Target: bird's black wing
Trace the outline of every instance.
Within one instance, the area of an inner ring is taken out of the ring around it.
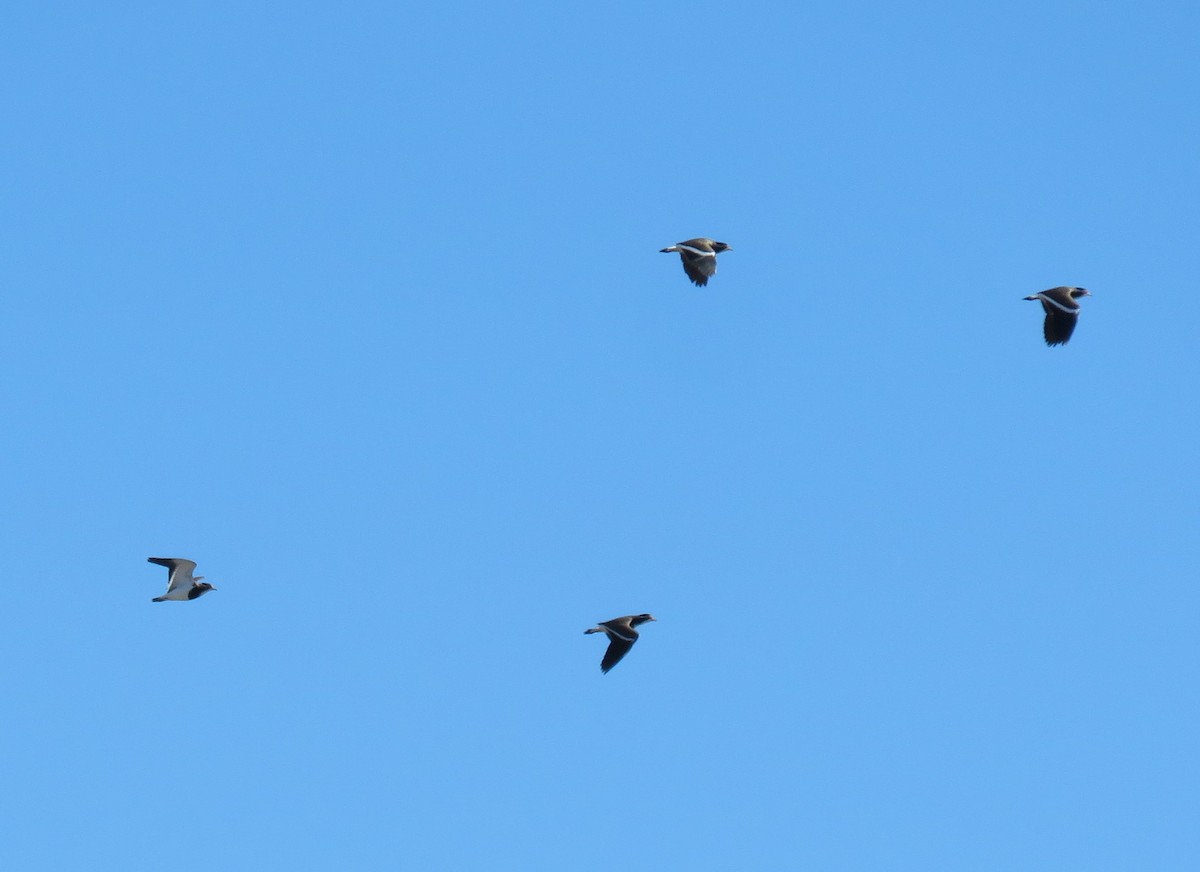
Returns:
[[[684,269],[690,280],[698,286],[706,286],[708,279],[716,273],[716,256],[712,254],[700,254],[681,248],[680,253]]]
[[[601,663],[601,669],[604,674],[610,671],[629,651],[633,647],[636,637],[632,640],[624,639],[609,631],[607,633],[610,643]]]
[[[1043,327],[1045,341],[1048,346],[1054,346],[1066,344],[1073,334],[1078,318],[1078,312],[1068,312],[1044,300],[1041,300],[1046,315]]]

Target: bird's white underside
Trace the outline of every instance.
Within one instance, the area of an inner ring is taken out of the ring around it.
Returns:
[[[195,584],[197,579],[193,577],[193,571],[195,567],[195,563],[191,561],[179,561],[170,572],[169,576],[167,598],[172,600],[187,599],[188,592]]]

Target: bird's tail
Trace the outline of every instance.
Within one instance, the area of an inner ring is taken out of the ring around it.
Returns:
[[[596,627],[585,630],[585,634],[591,634],[600,632],[604,632],[600,627]]]
[[[666,253],[677,252],[678,248],[674,246],[666,248],[660,250],[660,253]]]
[[[152,602],[159,602],[166,601],[166,597],[164,596],[159,596],[161,597],[156,597],[152,599]]]

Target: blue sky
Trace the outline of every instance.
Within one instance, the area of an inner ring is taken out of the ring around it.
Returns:
[[[1199,861],[1196,432],[1197,24],[1194,3],[1007,3],[355,5],[38,3],[0,12],[4,92],[0,393],[7,416],[0,462],[6,541],[1,610],[4,869],[581,869],[830,870],[1193,869]],[[1043,346],[1040,307],[1020,297],[1063,283],[1092,289],[1070,346]],[[643,610],[659,617],[612,674],[598,672],[604,641],[581,633],[596,621]],[[150,556],[189,556],[219,590],[192,604],[150,604],[166,580]],[[733,245],[707,289],[693,288],[664,246],[703,234]]]

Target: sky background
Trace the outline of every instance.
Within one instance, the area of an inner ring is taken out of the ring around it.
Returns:
[[[1,12],[0,400],[3,536],[0,595],[0,867],[16,870],[668,870],[1188,870],[1200,866],[1197,405],[1198,9],[1194,2],[980,3],[245,4],[239,3],[8,4]],[[1092,289],[1070,346],[1046,349],[1034,292],[1064,283]],[[605,641],[581,633],[596,621],[649,610],[659,618],[613,673],[598,672]],[[151,604],[167,577],[147,556],[189,557],[219,590],[193,603]],[[707,289],[690,286],[667,244],[707,235],[732,245]]]

